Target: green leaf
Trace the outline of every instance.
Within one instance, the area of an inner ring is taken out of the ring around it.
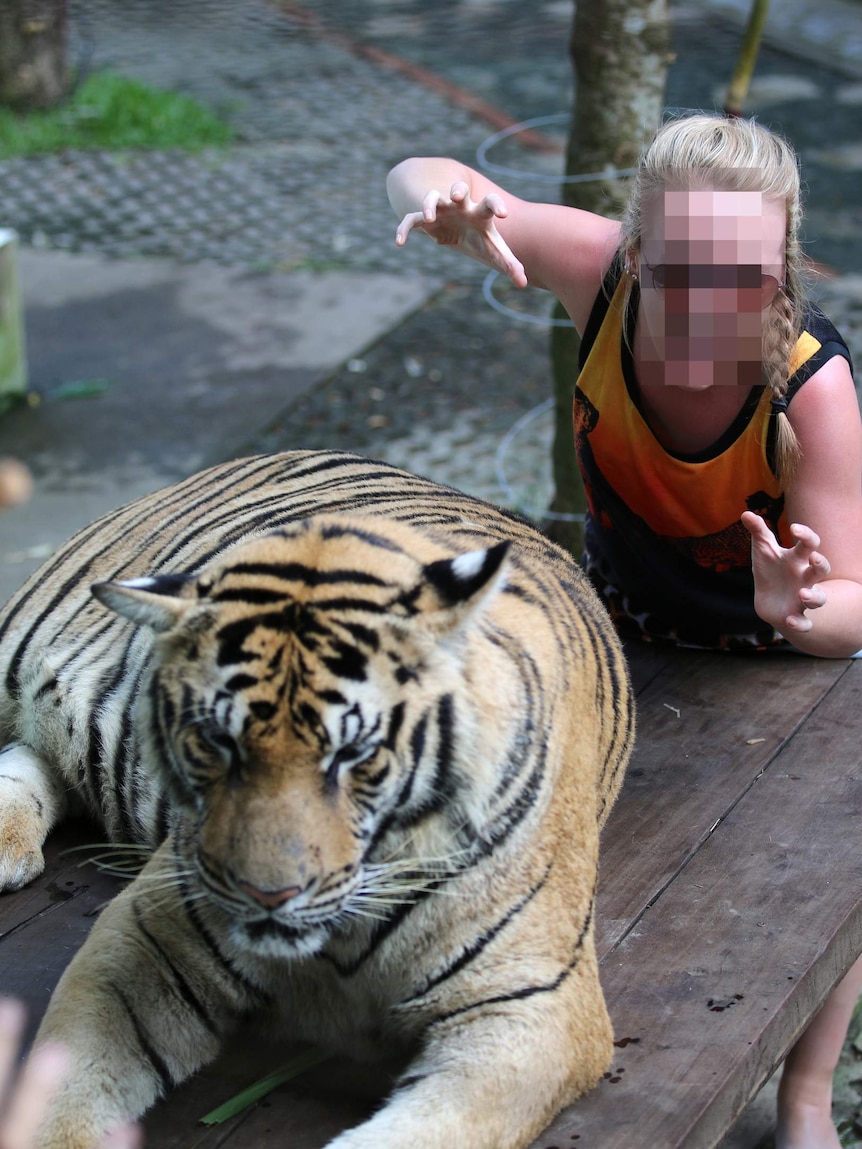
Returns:
[[[201,1123],[207,1125],[221,1124],[245,1110],[285,1082],[330,1059],[332,1055],[317,1049],[309,1049],[250,1086],[200,1119]]]

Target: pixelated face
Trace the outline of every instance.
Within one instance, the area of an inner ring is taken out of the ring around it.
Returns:
[[[784,280],[786,209],[783,202],[767,199],[760,193],[704,189],[666,190],[645,204],[639,271],[641,294],[640,318],[643,324],[642,354],[663,364],[664,384],[700,390],[718,384],[751,387],[761,382],[763,328],[771,304]]]

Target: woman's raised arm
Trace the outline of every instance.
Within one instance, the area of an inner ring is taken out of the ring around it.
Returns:
[[[420,231],[442,245],[455,247],[466,255],[506,275],[517,288],[529,285],[549,289],[563,303],[579,330],[583,328],[619,241],[619,224],[596,214],[552,204],[533,203],[516,197],[480,173],[455,160],[438,157],[415,157],[402,162],[389,173],[386,190],[399,222],[395,241],[403,247],[412,231]]]

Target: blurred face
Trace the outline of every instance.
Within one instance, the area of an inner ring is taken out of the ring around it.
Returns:
[[[639,320],[642,324],[641,356],[662,364],[664,384],[698,391],[716,385],[753,387],[761,382],[763,328],[770,306],[784,280],[786,212],[784,202],[765,199],[761,193],[696,189],[684,191],[666,190],[645,204],[639,271],[641,294]]]

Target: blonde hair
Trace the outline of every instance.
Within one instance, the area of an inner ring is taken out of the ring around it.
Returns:
[[[763,370],[766,386],[770,388],[776,420],[775,467],[782,482],[792,477],[800,456],[798,441],[786,413],[786,396],[791,358],[801,330],[805,296],[803,279],[804,263],[799,241],[802,212],[798,160],[791,146],[777,135],[750,119],[698,114],[665,122],[641,157],[622,220],[620,256],[627,271],[640,253],[644,203],[662,190],[707,187],[717,190],[760,192],[767,199],[783,201],[786,206],[785,283],[770,306],[763,338]],[[630,274],[625,285],[624,307],[627,315],[633,282]]]

